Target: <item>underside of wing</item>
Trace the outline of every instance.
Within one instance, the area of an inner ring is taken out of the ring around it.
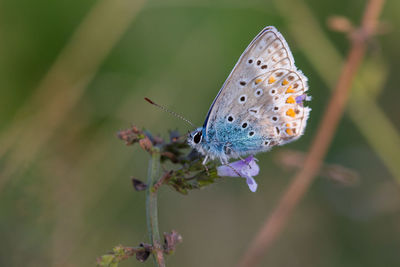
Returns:
[[[220,103],[230,95],[243,90],[249,82],[253,80],[254,78],[267,73],[274,69],[283,68],[291,70],[296,70],[293,57],[285,40],[281,34],[277,31],[275,27],[270,26],[263,29],[248,46],[239,59],[211,106],[205,121],[204,126],[206,133],[210,126],[209,122],[215,120],[219,110],[221,108]]]
[[[222,98],[216,107],[218,115],[214,119],[209,121],[209,129],[208,134],[210,139],[208,141],[215,149],[221,153],[228,151],[235,157],[247,154],[251,154],[269,150],[271,147],[284,144],[295,140],[303,134],[309,114],[310,108],[304,106],[302,102],[310,99],[305,93],[308,90],[306,77],[299,71],[280,68],[260,75],[254,78],[243,88],[239,91],[234,91]]]

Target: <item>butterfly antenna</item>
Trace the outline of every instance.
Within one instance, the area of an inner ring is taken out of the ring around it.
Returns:
[[[175,112],[170,110],[165,107],[158,104],[149,99],[150,98],[145,97],[144,99],[151,104],[172,115],[184,121],[190,125],[194,128],[195,128],[195,125],[187,119],[185,118],[181,115]]]

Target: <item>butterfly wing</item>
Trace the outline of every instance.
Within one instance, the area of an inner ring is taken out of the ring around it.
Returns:
[[[214,147],[213,151],[218,151],[232,155],[227,157],[235,157],[245,154],[255,153],[268,150],[272,146],[293,141],[302,135],[310,109],[302,105],[302,101],[306,99],[305,93],[308,89],[306,77],[295,67],[293,57],[283,36],[273,27],[267,27],[253,40],[241,56],[239,60],[212,104],[203,127],[207,141]]]
[[[250,79],[276,68],[286,68],[291,69],[295,68],[294,64],[294,60],[287,43],[281,34],[272,26],[268,26],[263,29],[252,41],[244,51],[220,90],[210,107],[204,123],[204,128],[206,128],[209,118],[217,113],[213,109],[214,106],[222,96],[221,94],[231,93],[240,89],[248,83]]]

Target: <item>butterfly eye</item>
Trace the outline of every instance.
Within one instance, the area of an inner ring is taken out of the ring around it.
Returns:
[[[197,132],[193,138],[194,143],[196,144],[200,143],[200,142],[202,138],[202,134],[201,132]]]

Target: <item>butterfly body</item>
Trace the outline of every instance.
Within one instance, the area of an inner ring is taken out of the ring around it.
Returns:
[[[295,67],[292,55],[286,42],[280,33],[273,27],[267,27],[259,33],[246,49],[219,92],[210,108],[203,126],[190,133],[188,140],[189,144],[205,156],[204,163],[209,159],[218,159],[225,164],[232,158],[237,158],[270,150],[273,146],[280,145],[296,140],[303,134],[309,114],[310,108],[303,106],[303,101],[311,99],[305,93],[308,89],[306,77]]]

